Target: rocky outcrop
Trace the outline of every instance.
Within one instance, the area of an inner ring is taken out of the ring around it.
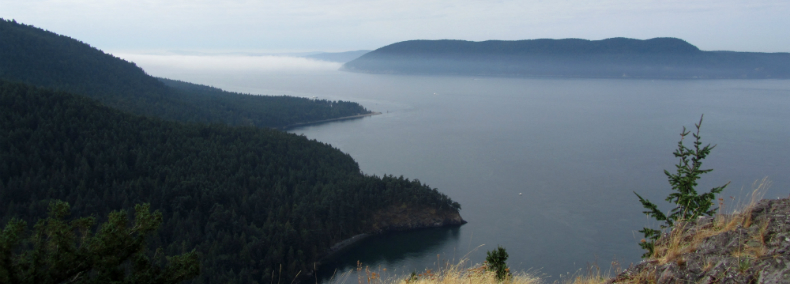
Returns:
[[[381,210],[373,214],[371,227],[370,229],[372,233],[380,233],[390,231],[399,231],[456,225],[461,225],[467,223],[461,217],[458,211],[449,209],[444,210],[440,210],[429,208],[415,208],[409,207],[405,206],[392,206]]]
[[[790,283],[790,199],[778,199],[776,200],[763,200],[750,207],[742,213],[702,218],[695,221],[677,225],[676,229],[670,234],[666,235],[656,243],[656,253],[653,258],[648,259],[628,269],[609,281],[609,283]]]
[[[326,255],[330,255],[334,253],[338,252],[351,245],[355,243],[365,239],[371,235],[369,234],[359,234],[332,245]]]
[[[363,240],[373,235],[394,231],[402,231],[437,227],[463,225],[467,222],[461,218],[459,212],[451,209],[441,210],[426,208],[411,208],[403,205],[401,206],[393,206],[380,210],[372,215],[371,221],[369,221],[370,227],[367,233],[357,235],[339,242],[331,246],[329,250],[324,254],[316,264],[320,265],[323,260],[349,247],[353,244]],[[312,275],[311,271],[305,275]]]
[[[332,245],[324,257],[327,257],[344,249],[355,243],[365,239],[373,235],[394,231],[401,231],[448,226],[467,224],[467,222],[461,218],[459,212],[451,209],[441,210],[426,208],[411,208],[404,205],[402,206],[393,206],[380,210],[373,214],[369,222],[370,226],[366,233],[360,234],[344,240]]]

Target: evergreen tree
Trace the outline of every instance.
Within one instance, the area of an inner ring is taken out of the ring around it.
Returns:
[[[166,255],[187,253],[194,248],[201,256],[201,273],[193,283],[227,283],[236,281],[243,269],[254,279],[269,279],[274,272],[292,280],[301,270],[303,276],[337,242],[358,234],[376,231],[376,214],[393,206],[436,210],[437,214],[455,214],[461,207],[450,198],[425,184],[402,177],[364,175],[350,156],[326,144],[277,130],[259,128],[177,123],[133,115],[115,110],[84,97],[0,80],[0,193],[0,226],[8,224],[13,217],[32,223],[47,216],[47,200],[58,199],[70,203],[72,214],[79,216],[96,216],[100,223],[114,209],[134,210],[134,204],[146,203],[166,216],[148,246],[151,252],[161,245]]]
[[[504,247],[498,246],[497,250],[489,251],[488,250],[486,260],[487,264],[487,269],[490,271],[494,271],[498,280],[504,280],[511,276],[506,261],[509,256]]]
[[[701,148],[702,142],[699,134],[703,118],[701,115],[700,121],[695,125],[697,133],[691,133],[695,139],[693,143],[693,149],[686,147],[683,143],[684,138],[691,132],[684,127],[680,134],[681,138],[678,143],[678,147],[673,154],[679,159],[675,173],[664,170],[673,191],[665,200],[676,205],[668,216],[658,209],[656,205],[634,192],[645,209],[644,213],[662,223],[659,230],[646,227],[639,231],[644,234],[645,240],[641,241],[639,246],[648,251],[641,257],[645,258],[653,255],[655,242],[661,235],[664,229],[671,229],[677,221],[686,220],[691,220],[703,215],[712,216],[718,208],[712,208],[716,194],[720,193],[725,189],[729,182],[721,186],[712,188],[708,193],[698,194],[695,188],[702,174],[710,172],[714,169],[701,169],[703,161],[715,146],[707,145]]]
[[[32,234],[26,237],[27,223],[19,219],[12,219],[5,227],[0,238],[0,283],[29,283],[33,284],[64,283],[179,283],[199,275],[199,261],[195,251],[172,257],[165,257],[159,248],[152,256],[146,249],[146,240],[161,224],[163,215],[159,212],[150,213],[148,204],[137,205],[133,222],[129,225],[126,212],[122,210],[110,213],[109,220],[93,232],[95,217],[84,217],[68,222],[64,219],[69,215],[70,207],[68,203],[61,201],[52,201],[49,206],[49,217],[36,223]]]

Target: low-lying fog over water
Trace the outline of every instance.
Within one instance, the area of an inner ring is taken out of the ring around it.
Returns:
[[[419,180],[439,189],[462,205],[462,216],[470,223],[458,228],[434,229],[372,237],[330,260],[320,268],[319,280],[354,269],[358,260],[374,269],[387,268],[384,277],[436,268],[438,262],[468,258],[471,263],[483,263],[487,251],[503,245],[509,254],[508,264],[515,271],[534,269],[554,279],[597,262],[605,271],[615,259],[623,266],[639,261],[642,253],[637,244],[641,237],[637,230],[656,223],[645,217],[633,190],[669,210],[663,199],[671,192],[663,170],[673,170],[677,161],[673,156],[683,125],[691,129],[703,113],[702,142],[718,144],[703,166],[715,170],[701,179],[700,191],[732,181],[723,195],[727,210],[752,190],[752,183],[767,176],[773,183],[765,198],[788,197],[790,183],[790,80],[649,80],[539,79],[370,75],[342,72],[329,68],[305,68],[255,69],[165,68],[149,63],[137,62],[152,75],[210,85],[232,91],[261,94],[305,96],[355,101],[384,114],[356,120],[328,123],[289,130],[329,144],[351,155],[366,174],[390,174]],[[346,279],[356,283],[355,274]]]
[[[116,53],[115,56],[135,63],[144,68],[148,74],[159,76],[155,74],[170,74],[170,76],[178,76],[178,74],[193,72],[295,72],[320,71],[334,71],[341,67],[341,63],[316,60],[302,57],[269,55],[255,56],[249,56],[226,54],[213,55],[163,54],[134,54]],[[163,75],[159,77],[171,78]]]

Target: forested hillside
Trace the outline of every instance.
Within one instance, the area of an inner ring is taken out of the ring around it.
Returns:
[[[685,79],[733,79],[790,78],[790,53],[763,53],[749,52],[703,51],[683,40],[675,38],[656,38],[645,40],[622,38],[611,38],[600,40],[568,39],[542,39],[509,41],[493,40],[477,42],[460,40],[413,40],[395,43],[367,53],[358,58],[343,65],[343,70],[355,72],[436,75],[542,77],[622,78]]]
[[[223,123],[233,125],[250,125],[262,127],[281,127],[293,124],[355,115],[370,112],[354,102],[336,102],[284,96],[274,97],[231,93],[216,89],[194,88],[183,82],[162,81],[147,74],[133,63],[122,60],[69,37],[52,33],[35,27],[0,19],[0,78],[75,93],[93,98],[108,106],[132,113],[178,121],[213,123]]]
[[[318,100],[285,96],[263,96],[235,93],[224,91],[218,88],[175,80],[157,78],[165,85],[190,96],[189,100],[196,105],[204,107],[206,112],[211,111],[218,111],[222,113],[221,117],[226,117],[220,121],[233,125],[245,125],[266,126],[280,128],[284,128],[290,125],[308,122],[355,115],[371,112],[354,102],[340,101]],[[216,122],[196,117],[186,118],[190,121]],[[203,113],[198,110],[197,114]]]
[[[360,233],[369,232],[378,226],[371,218],[382,208],[393,206],[404,208],[428,208],[457,214],[461,206],[434,189],[417,181],[389,176],[380,177],[363,175],[351,157],[328,145],[276,130],[251,127],[232,127],[219,124],[186,124],[132,115],[102,105],[85,97],[0,80],[0,226],[14,216],[30,221],[43,217],[50,200],[59,199],[72,203],[72,216],[106,216],[109,211],[132,208],[136,203],[151,203],[151,209],[164,212],[164,223],[151,242],[152,247],[164,246],[166,255],[182,254],[196,248],[201,257],[201,274],[195,283],[269,283],[273,276],[291,281],[297,273],[312,270],[314,261],[334,243]]]

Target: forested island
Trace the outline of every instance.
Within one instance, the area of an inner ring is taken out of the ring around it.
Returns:
[[[0,227],[16,217],[31,225],[47,215],[47,208],[55,199],[68,202],[73,217],[95,216],[101,223],[114,209],[133,211],[134,205],[146,203],[164,215],[161,227],[147,242],[152,253],[158,246],[166,256],[196,251],[199,256],[201,273],[192,283],[263,283],[275,277],[292,281],[298,276],[310,275],[318,260],[336,244],[358,234],[461,224],[460,204],[422,182],[401,177],[364,175],[351,157],[329,145],[275,129],[290,124],[369,113],[356,103],[236,94],[209,87],[149,76],[136,66],[75,40],[11,21],[0,20],[0,214]]]
[[[532,77],[605,78],[693,79],[749,79],[790,78],[790,53],[771,53],[716,51],[703,51],[683,40],[675,38],[656,38],[645,40],[622,38],[611,38],[602,40],[562,39],[544,39],[509,41],[492,40],[478,42],[458,40],[413,40],[396,43],[377,49],[343,65],[341,70],[366,73],[387,74],[441,75]]]

